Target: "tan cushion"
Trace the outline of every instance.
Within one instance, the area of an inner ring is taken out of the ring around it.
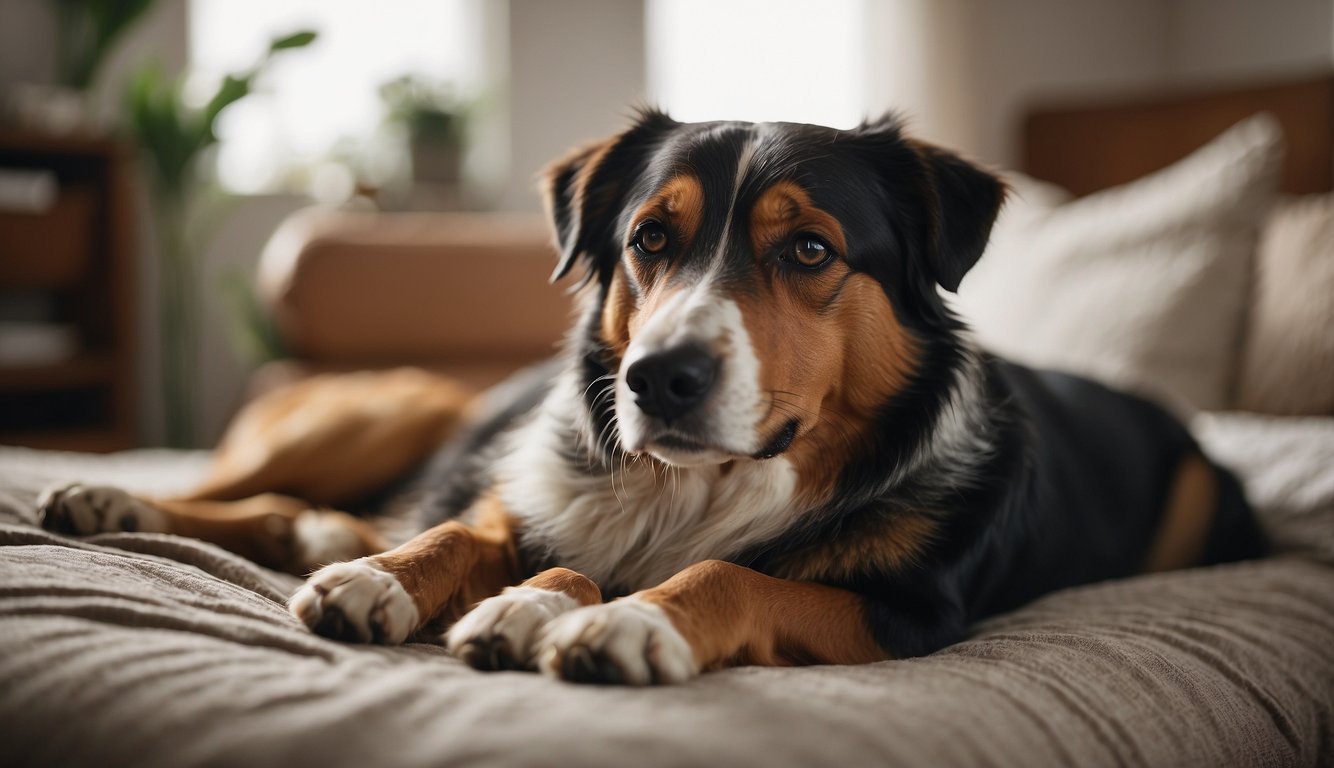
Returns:
[[[1246,119],[1180,162],[1135,182],[1074,200],[1057,188],[1015,174],[1011,179],[1015,191],[978,266],[964,280],[954,306],[973,324],[982,343],[1002,354],[1028,364],[1074,371],[1164,399],[1184,409],[1223,409],[1231,404],[1257,232],[1274,197],[1283,144],[1277,124],[1266,115]]]
[[[1334,195],[1315,195],[1282,201],[1266,225],[1257,253],[1258,284],[1247,332],[1236,405],[1241,409],[1265,413],[1291,415],[1334,414]]]
[[[570,321],[570,299],[564,287],[547,284],[555,261],[548,230],[539,216],[504,214],[384,214],[308,211],[288,219],[271,240],[261,263],[261,287],[292,356],[330,366],[455,363],[526,362],[550,355]]]

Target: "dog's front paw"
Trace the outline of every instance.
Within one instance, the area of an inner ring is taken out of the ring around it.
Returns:
[[[367,559],[328,565],[318,571],[289,599],[288,605],[290,612],[316,633],[330,638],[354,642],[369,642],[385,644],[402,644],[420,623],[419,613],[413,599],[394,576]]]
[[[47,489],[39,498],[37,506],[43,528],[68,535],[88,535],[104,532],[168,532],[167,520],[163,513],[118,488],[103,486],[92,486],[73,483]]]
[[[531,587],[510,587],[501,594],[484,600],[452,626],[446,635],[446,645],[453,655],[478,670],[533,669],[535,642],[542,627],[555,618],[580,607],[575,599],[561,592]]]
[[[543,627],[537,650],[539,668],[544,674],[569,681],[637,685],[682,683],[699,673],[690,646],[659,606],[631,597],[600,605],[582,607],[558,617]]]

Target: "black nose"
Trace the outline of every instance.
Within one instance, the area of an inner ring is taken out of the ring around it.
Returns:
[[[662,419],[668,423],[684,415],[703,400],[714,382],[718,362],[699,346],[687,345],[646,356],[632,364],[627,371],[627,385],[636,395],[636,404],[645,414]]]

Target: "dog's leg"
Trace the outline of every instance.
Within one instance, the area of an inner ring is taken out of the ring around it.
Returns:
[[[234,500],[272,491],[294,495],[318,505],[345,507],[356,503],[407,473],[440,446],[464,416],[473,398],[472,393],[449,379],[411,367],[387,371],[321,375],[284,387],[250,402],[233,420],[219,445],[208,477],[184,499]]]
[[[723,561],[708,561],[689,567],[661,585],[606,604],[576,609],[553,620],[543,628],[537,651],[541,671],[552,676],[579,682],[605,682],[637,685],[682,682],[702,670],[740,664],[783,665],[824,663],[833,664],[863,663],[889,658],[870,633],[863,598],[849,591],[812,583],[778,579]]]
[[[446,645],[453,655],[476,669],[485,670],[530,669],[534,667],[533,651],[541,628],[555,618],[583,606],[601,604],[602,598],[599,587],[584,575],[565,568],[552,568],[481,602],[452,626],[446,636]]]
[[[436,526],[395,549],[374,556],[328,566],[315,573],[288,601],[291,612],[317,633],[340,640],[400,644],[426,625],[445,624],[463,615],[469,607],[521,580],[521,566],[508,517],[497,502],[487,497],[473,510],[474,526],[454,520]]]
[[[165,500],[135,495],[114,487],[75,484],[48,489],[38,504],[44,528],[67,534],[84,535],[107,532],[169,533],[206,540],[265,566],[301,575],[327,563],[373,554],[387,548],[384,541],[368,524],[342,512],[312,509],[304,500],[276,494],[263,494],[234,502]]]

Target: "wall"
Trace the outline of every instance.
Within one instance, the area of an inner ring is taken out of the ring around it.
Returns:
[[[509,183],[498,203],[504,209],[535,210],[541,205],[534,188],[537,175],[550,161],[576,145],[609,135],[627,126],[631,107],[645,98],[645,38],[643,2],[617,0],[509,0],[509,55],[510,165]]]
[[[1053,94],[1113,90],[1158,82],[1167,63],[1168,9],[1161,0],[1005,0],[868,0],[868,29],[872,39],[868,98],[872,112],[891,107],[907,111],[918,135],[960,150],[984,162],[1003,166],[1013,164],[1017,157],[1019,120],[1026,105]]]
[[[1262,78],[1295,72],[1328,70],[1334,62],[1334,2],[1323,0],[1173,0],[1170,4],[1169,69],[1175,79],[1186,81],[1203,81],[1242,78]]]
[[[1334,60],[1334,0],[935,0],[867,0],[869,49],[868,102],[872,113],[893,106],[914,115],[916,132],[998,166],[1013,165],[1018,159],[1020,119],[1031,104],[1056,99],[1090,99],[1111,93],[1161,88],[1188,83],[1243,80],[1331,70]]]
[[[51,3],[47,0],[0,0],[4,2],[3,21],[0,25],[0,87],[16,82],[44,82],[51,78],[54,67],[53,47],[48,43],[55,37],[55,21],[49,10]]]
[[[127,76],[141,63],[147,52],[156,58],[167,71],[177,71],[185,65],[187,58],[185,37],[186,9],[184,0],[166,0],[158,3],[151,13],[124,37],[104,65],[91,91],[96,112],[102,121],[110,124],[118,110]],[[14,83],[49,82],[54,76],[53,42],[56,30],[50,0],[0,0],[4,7],[0,25],[0,90]]]

